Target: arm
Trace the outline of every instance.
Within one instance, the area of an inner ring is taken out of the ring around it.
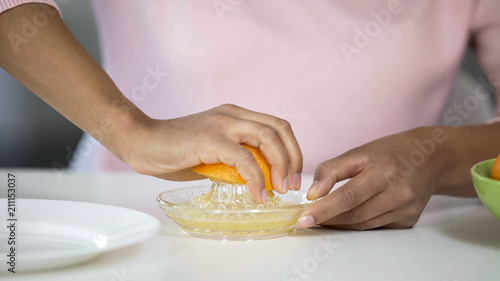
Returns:
[[[476,196],[470,177],[470,169],[473,164],[486,159],[495,158],[500,150],[497,140],[500,138],[500,122],[489,125],[458,127],[423,127],[379,139],[352,150],[336,158],[321,163],[316,170],[314,183],[308,193],[308,199],[326,197],[307,208],[299,222],[299,227],[308,227],[317,224],[338,228],[361,230],[377,228],[411,228],[418,220],[432,194],[443,194],[459,196]],[[348,183],[328,194],[335,183],[348,178],[352,178]]]
[[[293,174],[300,174],[302,167],[302,156],[297,142],[289,125],[286,121],[267,115],[246,110],[235,106],[225,105],[193,115],[171,120],[155,120],[148,117],[122,94],[107,74],[91,57],[70,32],[52,7],[42,4],[25,4],[0,14],[0,42],[9,42],[0,44],[0,66],[76,125],[93,136],[115,155],[140,173],[167,179],[180,180],[199,179],[198,175],[190,171],[190,167],[202,163],[224,163],[236,167],[248,184],[251,193],[257,201],[265,200],[264,179],[261,171],[251,153],[239,144],[246,143],[261,149],[273,168],[272,174],[273,182],[277,190],[283,192],[284,182],[290,185]],[[28,36],[23,35],[23,27],[27,21],[44,15],[47,21]]]
[[[317,224],[338,228],[362,230],[381,227],[392,228],[411,228],[418,220],[432,194],[441,194],[459,196],[476,196],[470,175],[470,168],[477,162],[496,157],[500,151],[500,122],[496,123],[474,126],[432,127],[419,128],[379,139],[350,151],[336,158],[322,163],[317,168],[314,182],[308,194],[309,199],[325,196],[323,200],[318,201],[306,210],[299,222],[299,227],[307,227]],[[496,89],[498,106],[500,105],[500,19],[497,14],[500,9],[500,2],[493,0],[479,0],[476,4],[478,8],[473,20],[472,33],[472,43],[485,70]],[[352,178],[348,183],[329,194],[335,182]]]
[[[0,65],[14,77],[50,105],[82,129],[89,132],[99,127],[101,121],[114,121],[121,115],[120,119],[128,121],[114,123],[116,135],[116,139],[103,139],[104,145],[109,147],[123,137],[120,133],[127,130],[126,126],[137,126],[139,122],[145,120],[146,116],[131,103],[122,96],[114,83],[78,42],[67,28],[53,7],[41,4],[25,4],[7,11],[0,15],[0,40],[5,43],[0,44]],[[125,156],[114,148],[113,153],[123,160]],[[125,107],[116,106],[111,109],[107,107],[112,104],[119,104]],[[44,20],[38,20],[44,24],[34,24],[35,18]]]

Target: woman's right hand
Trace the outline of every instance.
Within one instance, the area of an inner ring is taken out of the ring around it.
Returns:
[[[45,4],[34,3],[24,5],[8,10],[0,15],[0,42],[9,42],[11,34],[23,34],[24,20],[43,15],[47,17],[47,22],[37,30],[36,36],[21,44],[0,44],[0,65],[17,79],[64,116],[91,135],[115,155],[127,163],[137,172],[166,179],[177,180],[199,179],[200,176],[191,171],[191,167],[203,163],[225,163],[236,168],[246,181],[253,197],[258,201],[264,201],[267,195],[264,191],[264,177],[252,153],[239,144],[245,143],[255,147],[259,147],[271,165],[272,181],[276,190],[283,193],[288,189],[300,187],[300,175],[302,168],[302,157],[300,149],[288,122],[269,115],[254,112],[232,105],[223,105],[204,112],[172,120],[154,120],[149,118],[132,103],[124,97],[111,79],[85,50],[68,29],[55,9]]]
[[[242,146],[243,143],[260,148],[271,166],[271,175],[273,185],[278,192],[283,193],[290,189],[299,189],[301,184],[302,156],[298,143],[288,122],[270,115],[255,112],[233,105],[226,104],[203,112],[175,119],[165,120],[159,120],[147,119],[141,123],[140,128],[129,133],[130,136],[119,143],[117,149],[123,160],[139,173],[170,180],[186,180],[201,179],[200,175],[192,172],[191,167],[203,163],[207,164],[222,163],[235,167],[245,180],[254,199],[261,202],[267,200],[267,195],[264,188],[265,182],[263,174],[251,152]]]

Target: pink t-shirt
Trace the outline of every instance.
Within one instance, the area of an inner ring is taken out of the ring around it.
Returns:
[[[59,9],[54,0],[0,0],[0,13],[1,13],[7,10],[23,4],[34,3],[38,3],[47,4],[53,6],[59,11]]]
[[[442,118],[454,118],[453,114],[441,115],[466,47],[472,40],[486,72],[500,82],[500,1],[494,0],[370,0],[348,1],[317,0],[313,1],[287,0],[260,1],[198,0],[171,1],[161,0],[137,1],[131,0],[93,1],[100,34],[104,67],[123,93],[152,118],[174,118],[209,109],[224,103],[232,103],[249,109],[274,115],[289,120],[304,154],[304,172],[311,174],[319,163],[377,138],[419,126],[434,125]],[[121,169],[127,166],[98,144],[96,167],[108,169]]]

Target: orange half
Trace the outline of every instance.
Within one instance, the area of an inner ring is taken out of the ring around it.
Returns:
[[[219,163],[217,164],[201,164],[193,167],[193,171],[198,173],[207,177],[212,181],[219,181],[226,182],[232,184],[246,184],[246,182],[239,173],[236,168],[223,163]],[[264,175],[265,181],[265,188],[268,190],[274,190],[271,179],[271,167],[263,154],[260,149],[245,144],[241,145],[251,151],[256,160]]]
[[[500,180],[500,153],[499,155],[495,161],[491,172],[491,178],[496,180]]]

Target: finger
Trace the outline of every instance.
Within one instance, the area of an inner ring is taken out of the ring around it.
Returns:
[[[391,200],[384,192],[380,192],[368,200],[362,203],[354,209],[349,210],[334,217],[329,219],[322,223],[324,225],[347,225],[356,224],[367,221],[381,215],[389,212],[392,210],[398,209],[402,206],[397,205],[394,200]]]
[[[288,180],[287,178],[289,162],[288,154],[276,131],[270,126],[258,122],[246,120],[234,120],[238,124],[229,136],[236,141],[248,144],[252,146],[257,147],[261,150],[271,167],[271,177],[273,186],[279,193],[286,193],[288,188]]]
[[[279,137],[281,142],[285,146],[287,156],[289,160],[286,174],[287,178],[284,182],[288,185],[289,189],[300,189],[301,174],[303,166],[303,156],[298,142],[288,121],[266,114],[256,112],[232,105],[226,105],[227,107],[223,109],[243,119],[251,120],[268,125],[275,129]],[[261,149],[267,158],[266,151],[269,152],[275,147],[268,147]]]
[[[275,128],[280,140],[285,147],[289,161],[288,160],[288,164],[287,177],[283,180],[283,184],[288,186],[286,189],[299,190],[301,185],[301,176],[303,165],[303,156],[301,151],[297,140],[288,121],[270,116],[266,116],[270,120],[261,120],[261,122],[265,123]]]
[[[212,156],[209,161],[201,159],[201,162],[206,164],[219,163],[224,163],[230,166],[235,167],[243,179],[247,182],[247,186],[251,195],[257,202],[264,203],[269,199],[265,187],[265,180],[262,171],[253,155],[249,150],[237,143],[228,140],[225,142],[220,142],[210,147],[213,151],[208,154],[217,156],[215,160]]]
[[[370,177],[365,177],[360,174],[359,176],[355,177],[344,185],[337,189],[320,200],[312,204],[304,213],[298,222],[298,228],[305,228],[322,223],[329,219],[347,211],[351,210],[372,197],[383,189],[382,185],[378,186],[373,183]],[[319,185],[322,182],[318,182]]]
[[[258,138],[259,143],[255,146],[259,147],[271,167],[271,178],[273,185],[277,191],[283,194],[287,192],[289,188],[291,177],[288,173],[290,162],[289,156],[284,145],[278,135],[275,129],[270,126],[261,123],[257,123],[261,128],[258,134],[259,140]]]
[[[335,183],[355,176],[361,172],[366,165],[365,161],[355,156],[348,156],[342,155],[340,156],[322,163],[316,168],[313,183],[307,194],[307,199],[311,200],[322,197],[328,194],[333,187]]]

